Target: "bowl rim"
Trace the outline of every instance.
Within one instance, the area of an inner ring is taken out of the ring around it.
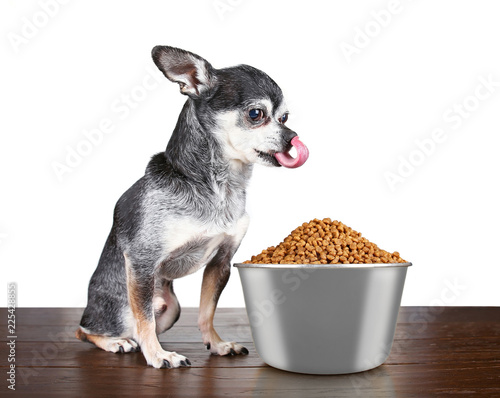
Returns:
[[[233,264],[234,267],[241,268],[275,269],[299,269],[303,268],[314,269],[350,269],[373,268],[385,268],[404,267],[408,267],[414,265],[410,262],[403,263],[371,263],[349,264],[265,264],[243,263],[237,263]]]

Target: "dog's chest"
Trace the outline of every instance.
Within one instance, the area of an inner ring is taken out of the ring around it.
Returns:
[[[164,229],[165,259],[163,267],[165,274],[173,279],[190,274],[196,271],[207,264],[216,254],[222,245],[228,245],[231,247],[237,247],[245,234],[248,226],[248,217],[246,214],[231,224],[222,227],[214,223],[208,225],[199,221],[188,218],[181,218],[167,224]]]

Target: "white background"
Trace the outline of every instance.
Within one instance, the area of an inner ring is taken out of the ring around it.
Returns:
[[[300,170],[255,167],[246,205],[251,218],[251,226],[234,260],[239,262],[280,241],[298,225],[313,218],[331,217],[347,224],[384,249],[398,252],[413,264],[408,273],[402,305],[500,305],[499,227],[500,95],[500,5],[493,1],[402,1],[393,5],[386,1],[310,1],[306,2],[233,0],[209,1],[71,1],[44,11],[44,1],[2,1],[0,19],[3,39],[0,43],[1,131],[0,153],[2,188],[0,199],[0,305],[6,305],[6,282],[18,282],[18,306],[85,306],[87,285],[111,226],[113,206],[120,195],[142,175],[151,154],[164,150],[185,98],[175,85],[162,78],[160,85],[150,75],[155,68],[149,54],[153,45],[162,44],[184,48],[205,57],[215,68],[247,63],[265,71],[283,88],[291,113],[288,124],[310,148],[311,158]],[[58,179],[53,162],[65,163],[68,151],[84,144],[84,130],[96,129],[102,120],[109,120],[115,128],[73,168]],[[175,282],[176,291],[182,306],[198,306],[202,271]],[[244,306],[239,276],[235,270],[220,300],[220,306]],[[447,140],[428,147],[428,155],[421,154],[415,141],[429,140],[435,129],[442,129]],[[397,174],[403,160],[419,165],[408,171],[408,165],[392,191],[386,179],[387,171]],[[136,101],[124,110],[123,95],[135,97]],[[450,119],[457,106],[464,107],[463,116]],[[349,57],[342,48],[355,49]],[[490,79],[489,89],[480,82]]]

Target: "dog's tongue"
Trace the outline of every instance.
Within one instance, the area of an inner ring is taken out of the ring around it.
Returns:
[[[291,140],[292,147],[293,146],[296,148],[297,154],[296,158],[294,158],[287,152],[279,152],[274,155],[277,161],[283,166],[289,168],[296,168],[301,166],[305,163],[309,156],[309,152],[307,147],[301,142],[297,136]]]

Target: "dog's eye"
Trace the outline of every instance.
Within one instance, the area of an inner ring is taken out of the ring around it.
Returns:
[[[258,121],[262,120],[264,116],[264,112],[260,109],[251,109],[248,114],[251,120],[254,121]]]
[[[281,124],[285,124],[288,119],[288,114],[284,114],[279,120],[279,121]]]

